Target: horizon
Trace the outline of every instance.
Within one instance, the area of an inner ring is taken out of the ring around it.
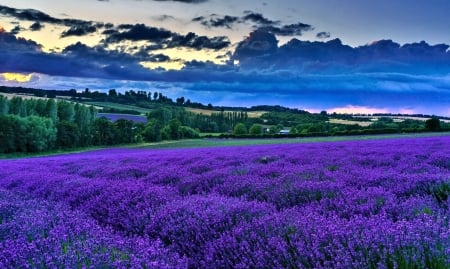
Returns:
[[[323,110],[365,114],[382,113],[419,114],[450,116],[450,37],[447,33],[450,21],[445,11],[450,9],[450,3],[443,0],[423,1],[358,1],[354,0],[341,3],[331,0],[318,3],[310,0],[296,1],[285,0],[275,4],[255,0],[223,3],[216,0],[138,1],[110,0],[85,0],[77,2],[63,1],[50,5],[44,1],[6,0],[0,8],[0,85],[63,90],[87,88],[104,92],[114,88],[121,92],[128,90],[158,91],[171,98],[187,96],[193,101],[220,106],[278,105],[315,112]]]

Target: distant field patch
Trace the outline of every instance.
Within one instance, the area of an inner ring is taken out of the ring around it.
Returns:
[[[367,127],[374,122],[353,121],[349,120],[337,119],[330,119],[329,122],[332,123],[336,124],[351,125],[355,125],[355,124],[363,127]]]
[[[193,113],[206,115],[209,116],[213,114],[214,113],[218,113],[221,111],[203,109],[191,108],[186,108],[186,110]],[[268,113],[265,111],[249,111],[251,112],[247,112],[248,117],[251,118],[257,118],[261,117],[264,113]],[[226,113],[230,113],[235,112],[237,111],[223,111]],[[242,111],[238,111],[236,112],[240,112]]]
[[[145,116],[128,114],[108,113],[99,113],[98,112],[97,117],[104,117],[114,122],[120,119],[123,119],[132,121],[136,123],[147,123],[147,119]]]
[[[83,102],[86,104],[92,105],[97,107],[100,108],[109,108],[121,110],[134,110],[139,112],[143,114],[147,113],[151,111],[151,109],[144,108],[136,106],[130,105],[121,104],[109,102]]]

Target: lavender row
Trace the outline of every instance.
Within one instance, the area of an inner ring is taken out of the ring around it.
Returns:
[[[0,268],[106,268],[110,267],[121,268],[184,268],[187,262],[177,255],[166,250],[159,241],[153,241],[146,238],[128,238],[114,232],[110,229],[98,226],[95,222],[88,218],[81,212],[70,210],[64,205],[34,199],[21,195],[13,194],[4,190],[0,190]]]

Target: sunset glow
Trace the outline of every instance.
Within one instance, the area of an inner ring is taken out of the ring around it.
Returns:
[[[4,73],[0,75],[2,75],[5,81],[10,82],[14,82],[25,83],[31,81],[32,77],[32,74],[11,73]]]

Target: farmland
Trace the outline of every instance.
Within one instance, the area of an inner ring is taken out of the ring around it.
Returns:
[[[0,161],[0,268],[37,267],[64,267],[193,268],[450,268],[450,233],[449,214],[450,198],[450,136],[396,137],[378,140],[345,141],[195,148],[145,149],[107,149],[67,155]]]

